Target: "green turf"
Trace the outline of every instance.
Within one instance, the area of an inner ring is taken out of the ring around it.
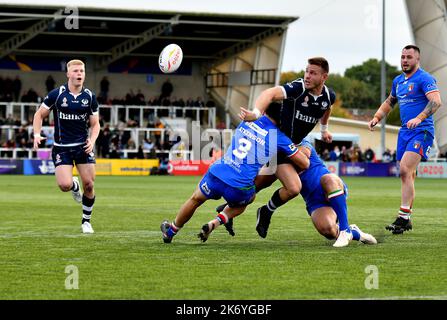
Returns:
[[[208,201],[181,231],[170,245],[162,243],[159,225],[164,218],[173,219],[179,207],[191,194],[200,177],[97,177],[96,184],[97,199],[92,220],[96,233],[92,235],[80,234],[81,207],[72,200],[71,194],[58,191],[53,176],[14,176],[2,175],[0,179],[0,299],[331,299],[396,298],[447,299],[446,199],[447,180],[417,179],[416,184],[417,195],[413,217],[414,230],[403,235],[390,235],[383,227],[394,219],[400,200],[400,181],[396,178],[344,178],[350,189],[350,197],[348,201],[350,222],[375,235],[380,242],[377,246],[367,246],[355,243],[345,248],[335,248],[315,231],[305,211],[302,198],[295,199],[276,212],[267,239],[259,238],[254,228],[256,208],[267,200],[275,188],[260,193],[254,204],[241,216],[235,220],[236,237],[230,237],[222,227],[214,232],[206,243],[200,243],[196,235],[202,225],[214,216],[213,210],[219,201]],[[370,265],[378,267],[378,289],[366,290],[365,285],[365,268]],[[75,265],[79,271],[79,289],[67,290],[65,267]]]

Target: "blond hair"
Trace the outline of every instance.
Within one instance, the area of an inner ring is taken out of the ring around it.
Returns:
[[[76,59],[72,59],[74,60],[70,60],[67,64],[67,71],[69,71],[69,68],[72,66],[77,65],[81,65],[85,67],[85,65],[83,61]]]

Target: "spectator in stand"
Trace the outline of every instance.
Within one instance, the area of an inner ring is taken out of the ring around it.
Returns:
[[[387,148],[383,153],[382,156],[382,162],[389,163],[387,162],[391,162],[392,158],[392,156],[390,150],[390,149]]]
[[[330,159],[330,154],[328,149],[326,148],[325,148],[322,153],[321,156],[320,156],[323,161],[329,161]]]
[[[15,142],[17,145],[21,145],[21,142],[23,138],[26,142],[27,141],[29,137],[27,129],[23,126],[22,126],[16,131],[15,136]]]
[[[129,149],[133,150],[137,149],[136,145],[133,139],[131,138],[129,138],[126,144],[125,149]]]
[[[3,87],[4,97],[3,101],[8,102],[12,102],[13,100],[13,95],[12,97],[13,89],[13,81],[11,78],[7,77],[3,82]]]
[[[47,92],[47,93],[53,90],[55,87],[56,82],[55,81],[51,75],[48,75],[47,80],[46,78],[45,84]]]
[[[162,85],[161,90],[161,94],[159,98],[160,101],[163,101],[164,98],[169,98],[171,95],[174,89],[172,84],[168,78]]]
[[[138,147],[138,151],[136,156],[138,160],[139,159],[145,159],[145,157],[142,146],[140,144]]]
[[[155,145],[157,149],[161,149],[161,136],[163,132],[162,130],[156,130],[155,132],[154,130],[155,144]],[[155,128],[158,129],[163,129],[165,128],[162,122],[157,117],[155,124]]]
[[[368,162],[374,162],[375,160],[375,154],[373,150],[369,147],[368,147],[366,151],[365,149],[364,155],[365,161]]]
[[[224,121],[220,119],[217,119],[216,129],[221,130],[226,129],[226,125]]]
[[[153,149],[154,147],[154,143],[149,139],[145,138],[143,144],[143,149],[149,151]]]
[[[151,106],[158,106],[160,105],[160,101],[158,97],[157,96],[153,96],[152,98],[148,100],[148,105]]]
[[[16,76],[15,80],[14,80],[12,85],[13,89],[13,97],[15,102],[19,101],[20,93],[21,93],[22,83],[19,77],[20,76]]]
[[[107,77],[105,76],[104,76],[101,81],[100,84],[100,96],[105,103],[108,99],[108,95],[110,82],[109,82]]]
[[[342,146],[341,152],[340,153],[340,157],[339,159],[343,162],[348,162],[350,161],[348,151],[349,150],[345,147],[347,146]]]
[[[138,89],[135,98],[136,105],[144,105],[142,106],[146,105],[145,98],[144,94],[142,93],[140,89]]]
[[[338,161],[340,157],[340,150],[338,146],[335,146],[334,149],[332,149],[329,155],[329,161]]]

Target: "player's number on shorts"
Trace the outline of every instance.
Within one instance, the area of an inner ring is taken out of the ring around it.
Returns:
[[[244,159],[247,155],[252,146],[252,143],[248,140],[244,138],[242,138],[238,140],[239,145],[237,149],[233,150],[233,155],[240,159]]]

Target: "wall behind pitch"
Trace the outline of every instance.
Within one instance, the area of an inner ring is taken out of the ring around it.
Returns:
[[[100,83],[103,77],[107,76],[110,83],[109,96],[111,98],[117,97],[122,99],[132,89],[135,95],[139,89],[144,94],[146,101],[153,96],[159,96],[161,92],[161,86],[168,78],[173,85],[174,89],[172,96],[178,98],[182,98],[186,101],[189,97],[195,99],[200,95],[203,100],[207,100],[204,82],[204,77],[201,73],[200,63],[193,63],[191,76],[171,74],[137,74],[115,73],[108,73],[104,70],[96,72],[92,71],[87,61],[86,81],[85,85],[99,95],[100,91]],[[0,77],[4,78],[8,77],[14,79],[17,75],[21,79],[22,85],[21,96],[31,88],[35,90],[39,96],[43,97],[47,94],[46,89],[45,82],[49,74],[56,80],[56,86],[67,82],[67,78],[65,72],[43,71],[25,71],[0,69]]]

